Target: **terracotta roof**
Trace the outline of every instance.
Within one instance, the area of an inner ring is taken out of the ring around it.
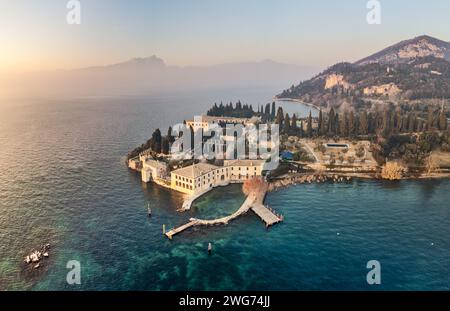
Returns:
[[[267,161],[263,160],[248,160],[244,159],[240,160],[239,159],[237,160],[225,160],[224,162],[225,166],[258,166],[262,165]]]
[[[176,170],[170,173],[189,178],[196,178],[212,171],[220,168],[220,167],[213,165],[205,163],[200,163],[193,165]]]
[[[164,169],[167,168],[167,165],[163,162],[158,161],[150,159],[147,159],[144,163],[144,168],[145,166],[149,167],[160,168]]]
[[[261,119],[260,118],[255,116],[254,116],[250,118],[244,118],[228,117],[210,116],[206,116],[204,115],[197,119],[199,120],[193,119],[187,120],[187,122],[196,122],[213,123],[219,121],[227,121],[231,123],[253,123]]]

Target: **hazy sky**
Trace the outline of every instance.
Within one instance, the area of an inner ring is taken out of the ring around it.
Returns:
[[[155,54],[164,59],[169,65],[200,65],[269,59],[289,63],[326,66],[342,60],[354,61],[398,41],[425,33],[450,42],[450,0],[380,0],[382,7],[382,25],[370,25],[366,24],[366,0],[321,1],[283,0],[82,0],[82,25],[67,25],[66,20],[68,0],[0,0],[0,71],[23,71],[44,69],[73,68],[118,62],[135,57],[143,57]]]

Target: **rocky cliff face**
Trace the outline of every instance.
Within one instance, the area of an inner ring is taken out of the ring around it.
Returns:
[[[351,87],[351,85],[346,81],[345,80],[344,76],[339,74],[331,74],[326,76],[325,89],[330,89],[336,86],[341,86],[345,89],[347,89]]]

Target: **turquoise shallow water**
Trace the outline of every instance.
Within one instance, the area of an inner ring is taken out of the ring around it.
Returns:
[[[191,211],[183,214],[176,212],[182,201],[182,196],[152,185],[143,185],[136,174],[125,169],[123,156],[130,149],[147,138],[155,127],[164,128],[173,121],[190,117],[193,113],[204,111],[212,101],[222,99],[221,93],[142,98],[99,99],[60,101],[53,100],[25,101],[0,107],[0,289],[65,290],[300,290],[449,290],[450,252],[450,181],[405,181],[398,183],[360,181],[344,184],[301,185],[270,194],[266,202],[286,217],[284,222],[267,230],[258,218],[250,213],[224,227],[196,228],[183,233],[170,241],[162,235],[162,224],[168,228],[182,224],[191,217],[211,218],[226,215],[238,208],[244,199],[239,186],[219,188],[197,201]],[[25,253],[44,242],[52,243],[51,257],[45,268],[33,273],[24,272],[21,261]],[[373,259],[379,260],[382,266],[382,286],[373,288],[366,284],[366,262]],[[73,287],[66,284],[66,262],[77,259],[81,264],[81,286]],[[256,92],[247,99],[255,102],[269,94]],[[151,221],[146,216],[147,202],[154,212]],[[208,241],[213,243],[213,253],[209,256],[206,251]]]

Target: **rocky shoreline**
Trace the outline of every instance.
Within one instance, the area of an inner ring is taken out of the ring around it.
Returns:
[[[268,192],[272,192],[287,187],[301,184],[324,183],[337,183],[350,182],[355,179],[356,179],[384,180],[373,174],[353,173],[319,173],[315,173],[286,175],[276,179],[269,182]],[[436,179],[441,179],[450,178],[449,174],[445,173],[439,174],[435,173],[433,174],[429,174],[423,175],[416,177],[405,177],[400,180],[413,180]]]
[[[352,181],[352,176],[345,175],[341,174],[304,174],[300,175],[291,175],[285,176],[281,178],[270,182],[268,191],[271,192],[276,191],[282,188],[287,187],[294,185],[303,184],[321,183],[330,182],[337,183],[348,182]]]

